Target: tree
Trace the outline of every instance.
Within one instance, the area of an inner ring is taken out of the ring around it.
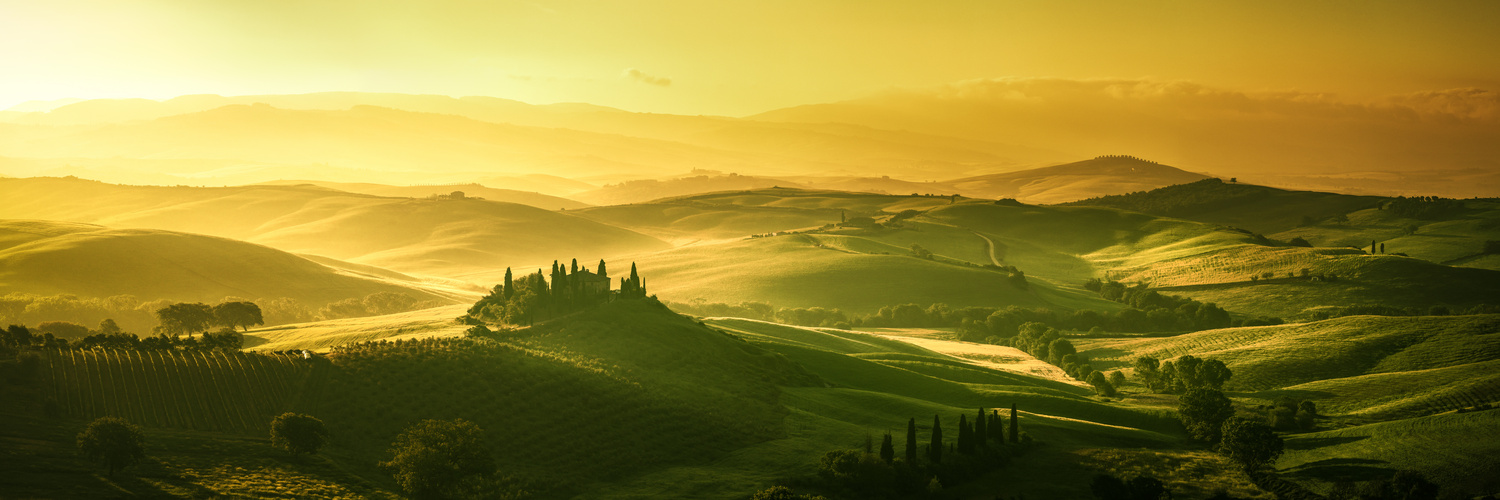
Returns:
[[[1009,438],[1011,443],[1018,443],[1019,441],[1017,405],[1013,403],[1009,423]]]
[[[1233,405],[1219,390],[1200,388],[1190,390],[1180,398],[1178,410],[1181,421],[1194,438],[1212,443],[1218,442],[1224,421],[1233,416]]]
[[[1098,474],[1090,481],[1090,489],[1096,499],[1105,500],[1131,500],[1130,491],[1125,482],[1114,476],[1106,474]]]
[[[503,291],[502,295],[504,299],[509,300],[515,293],[515,289],[513,281],[513,277],[511,268],[507,266],[503,281]]]
[[[165,333],[175,337],[180,334],[206,331],[214,320],[214,316],[212,307],[202,303],[176,303],[156,311],[156,315],[159,321],[161,330]]]
[[[1284,444],[1282,438],[1277,435],[1272,428],[1262,423],[1234,416],[1224,422],[1221,431],[1222,439],[1219,446],[1220,451],[1239,464],[1248,472],[1275,462],[1283,452]]]
[[[943,444],[941,425],[939,416],[935,415],[929,446],[929,460],[935,463],[941,463]]]
[[[892,463],[894,460],[894,454],[893,437],[888,431],[883,437],[880,449],[880,456],[883,461],[888,464]]]
[[[1118,370],[1114,370],[1108,374],[1107,379],[1111,385],[1118,389],[1122,385],[1126,383],[1126,378],[1123,373]]]
[[[1147,356],[1137,357],[1134,364],[1135,374],[1148,389],[1153,391],[1160,392],[1161,388],[1160,383],[1160,362],[1156,358]]]
[[[112,477],[115,471],[138,463],[144,459],[144,434],[138,426],[116,417],[101,417],[88,424],[86,428],[77,435],[77,445],[80,451],[91,460],[104,462],[108,469],[108,474]]]
[[[1103,372],[1093,371],[1089,373],[1086,382],[1093,386],[1097,393],[1103,396],[1111,397],[1116,395],[1116,391],[1112,384],[1107,379]]]
[[[1222,361],[1214,359],[1207,359],[1197,366],[1197,382],[1203,387],[1207,387],[1215,389],[1222,389],[1223,385],[1232,377],[1232,372]]]
[[[1133,500],[1159,500],[1163,495],[1167,495],[1170,499],[1170,495],[1164,484],[1159,480],[1149,476],[1138,476],[1128,481],[1127,486],[1130,492],[1130,498]]]
[[[216,324],[232,328],[242,328],[248,332],[248,326],[264,324],[261,308],[252,302],[224,302],[213,307],[213,315]]]
[[[602,258],[598,264],[595,275],[596,273],[598,276],[607,278],[608,274],[607,270],[606,263]]]
[[[915,463],[917,456],[917,435],[915,419],[910,418],[908,424],[906,437],[905,458],[908,464]]]
[[[390,451],[392,459],[380,464],[392,473],[396,480],[409,495],[415,498],[448,498],[459,496],[466,484],[490,474],[495,470],[494,461],[487,446],[483,443],[483,431],[476,425],[463,419],[447,420],[429,420],[420,422],[404,430],[393,443]]]
[[[986,447],[988,435],[987,422],[988,415],[982,406],[979,410],[973,424],[974,430],[972,438],[975,444],[979,447]]]
[[[270,427],[271,442],[274,447],[284,450],[294,455],[315,453],[326,443],[328,434],[321,420],[309,415],[287,412],[274,418]]]

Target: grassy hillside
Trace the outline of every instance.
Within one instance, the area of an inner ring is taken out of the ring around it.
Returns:
[[[1069,205],[1111,207],[1159,215],[1244,228],[1259,233],[1276,233],[1297,227],[1305,216],[1319,220],[1371,207],[1383,198],[1307,191],[1292,191],[1256,185],[1229,183],[1220,179],[1210,178],[1187,183],[1180,183],[1147,191],[1114,194],[1075,202]]]
[[[1488,410],[1468,413],[1451,413],[1298,435],[1287,438],[1287,451],[1277,463],[1284,476],[1322,490],[1338,480],[1363,481],[1387,478],[1397,470],[1415,470],[1441,485],[1445,491],[1477,493],[1500,491],[1500,468],[1494,459],[1497,436],[1496,429],[1500,429],[1500,411]]]
[[[1500,203],[1488,200],[1464,200],[1465,210],[1458,213],[1431,219],[1403,217],[1390,211],[1371,208],[1349,212],[1347,222],[1324,222],[1311,226],[1289,229],[1271,236],[1280,239],[1304,238],[1316,247],[1343,247],[1352,246],[1368,249],[1372,241],[1384,244],[1386,253],[1403,253],[1415,258],[1456,266],[1500,270],[1500,260],[1482,253],[1485,241],[1500,241]]]
[[[86,298],[133,294],[137,299],[216,302],[228,296],[271,299],[285,296],[315,307],[330,302],[384,291],[403,293],[422,300],[441,298],[396,279],[373,279],[346,273],[269,247],[221,238],[168,231],[141,229],[113,229],[88,224],[27,220],[0,220],[0,293],[18,292],[40,295],[74,294]]]
[[[1019,289],[1007,281],[1007,274],[981,268],[910,257],[909,249],[865,238],[838,235],[796,234],[678,248],[636,259],[649,291],[665,300],[684,302],[699,298],[712,302],[761,301],[784,307],[813,307],[838,308],[850,312],[871,313],[883,306],[920,301],[925,303],[942,302],[955,307],[1013,305],[1070,309],[1084,307],[1110,309],[1118,306],[1081,292],[1057,288],[1036,280],[1028,290]],[[971,236],[976,247],[981,241]]]
[[[465,193],[466,197],[481,198],[486,200],[525,205],[548,210],[571,209],[585,208],[591,205],[569,199],[535,192],[491,187],[475,183],[465,184],[446,184],[402,186],[370,183],[346,183],[319,181],[286,180],[262,183],[270,185],[298,185],[307,184],[325,187],[342,191],[388,197],[428,198],[437,195],[447,196],[456,191]]]
[[[250,186],[218,188],[123,186],[69,178],[4,179],[0,184],[0,206],[14,216],[106,224],[115,227],[143,227],[193,232],[240,239],[292,252],[314,254],[407,272],[462,278],[472,273],[492,273],[509,265],[541,264],[565,255],[600,257],[665,248],[666,244],[648,236],[555,211],[515,204],[481,200],[388,198],[303,186]]]
[[[1302,324],[1210,330],[1165,338],[1139,339],[1077,339],[1078,350],[1095,360],[1096,369],[1125,368],[1135,357],[1146,355],[1165,360],[1188,354],[1222,360],[1235,372],[1227,387],[1233,390],[1254,391],[1291,387],[1325,380],[1455,367],[1500,359],[1500,315],[1474,315],[1470,316],[1419,317],[1354,316]],[[1443,377],[1442,371],[1428,371],[1424,377]]]
[[[1108,156],[1053,166],[950,180],[945,182],[965,195],[988,198],[1013,198],[1027,203],[1040,204],[1060,203],[1107,195],[1146,190],[1204,179],[1204,175],[1185,171],[1151,161],[1121,156]]]
[[[467,310],[468,305],[457,305],[409,312],[359,318],[351,318],[257,328],[245,333],[244,344],[245,349],[266,352],[300,349],[325,351],[334,346],[352,343],[385,340],[406,340],[431,337],[455,337],[463,335],[468,326],[454,321]]]
[[[685,202],[657,202],[651,203],[593,207],[572,212],[576,215],[610,225],[626,228],[668,241],[686,241],[726,239],[793,229],[816,227],[840,220],[839,210],[824,208],[745,207]]]

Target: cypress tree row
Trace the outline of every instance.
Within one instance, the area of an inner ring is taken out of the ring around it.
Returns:
[[[908,424],[906,437],[905,458],[908,463],[915,463],[917,456],[917,432],[914,418],[910,418]]]
[[[930,444],[929,455],[929,460],[935,463],[941,463],[943,451],[943,442],[941,425],[939,416],[935,414]]]

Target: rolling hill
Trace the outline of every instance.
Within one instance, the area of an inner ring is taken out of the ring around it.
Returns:
[[[1,207],[11,216],[105,224],[113,227],[155,228],[199,233],[240,239],[296,253],[313,254],[406,272],[465,279],[477,274],[485,281],[508,266],[541,265],[566,255],[601,257],[666,248],[666,244],[648,236],[567,214],[523,205],[482,200],[386,198],[306,186],[247,186],[223,188],[124,186],[66,178],[5,179],[0,183]]]
[[[144,301],[165,300],[215,303],[229,296],[270,299],[288,297],[313,307],[348,298],[357,298],[377,292],[400,292],[422,299],[448,299],[422,290],[419,282],[404,282],[394,279],[375,279],[340,271],[279,250],[235,240],[169,231],[145,229],[115,229],[87,224],[31,220],[0,220],[0,293],[16,292],[39,295],[72,295],[101,298],[118,295],[132,295]]]
[[[1152,189],[1204,179],[1205,175],[1185,171],[1158,163],[1126,156],[1101,156],[1093,159],[1053,166],[951,180],[942,183],[953,186],[954,191],[969,196],[983,198],[1012,198],[1030,204],[1055,204],[1106,195]]]
[[[1069,205],[1111,207],[1169,217],[1183,218],[1208,223],[1239,227],[1263,234],[1277,233],[1298,227],[1305,217],[1321,220],[1374,206],[1383,198],[1307,191],[1292,191],[1257,185],[1226,183],[1216,177],[1189,182],[1181,182],[1147,191],[1120,191],[1116,194],[1073,202]]]
[[[347,192],[387,197],[427,198],[435,196],[447,196],[454,192],[463,192],[466,197],[531,206],[548,210],[562,210],[583,208],[591,205],[569,199],[535,192],[495,188],[475,183],[465,184],[444,184],[401,186],[367,183],[343,183],[316,181],[287,180],[262,183],[270,185],[314,185]]]

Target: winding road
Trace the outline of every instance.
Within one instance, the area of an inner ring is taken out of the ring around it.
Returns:
[[[997,259],[995,250],[996,246],[994,242],[988,237],[982,234],[975,232],[972,233],[986,241],[989,257],[995,266],[1002,266],[1001,262]]]

